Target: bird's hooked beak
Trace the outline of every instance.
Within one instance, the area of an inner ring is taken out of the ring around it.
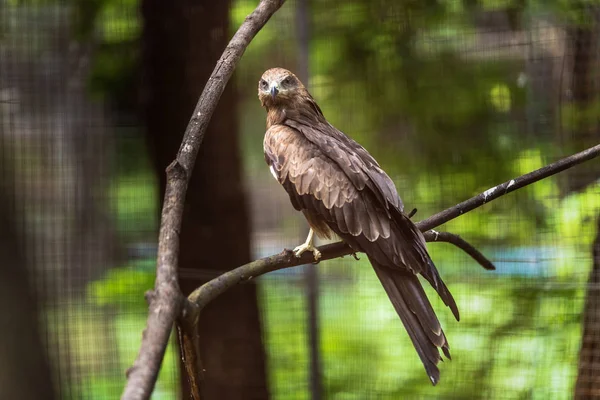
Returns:
[[[279,92],[279,90],[277,86],[277,84],[273,84],[270,88],[270,94],[273,100],[275,98]]]

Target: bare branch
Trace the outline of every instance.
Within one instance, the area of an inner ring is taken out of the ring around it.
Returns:
[[[492,262],[489,260],[473,246],[457,235],[449,232],[438,232],[432,229],[424,233],[426,241],[431,242],[444,242],[452,244],[464,251],[476,261],[486,270],[494,270],[496,269]]]
[[[200,97],[186,131],[176,159],[167,169],[167,182],[162,211],[159,239],[155,288],[147,296],[149,303],[149,314],[139,353],[133,365],[127,372],[128,380],[121,399],[148,399],[154,387],[173,325],[182,308],[182,295],[177,282],[177,268],[179,248],[179,233],[181,226],[185,195],[192,170],[209,122],[226,85],[234,71],[236,65],[250,42],[270,18],[283,4],[284,0],[262,0],[254,11],[249,15],[228,44],[211,75]]]
[[[563,171],[583,162],[590,160],[600,155],[600,145],[596,145],[584,151],[577,153],[536,170],[493,187],[476,196],[469,199],[419,222],[417,225],[423,232],[434,228],[506,194]]]
[[[538,181],[600,155],[600,144],[560,160],[537,170],[521,176],[496,186],[461,203],[436,214],[431,217],[416,224],[419,229],[425,232],[427,241],[445,241],[455,245],[465,251],[486,269],[495,269],[492,263],[472,246],[458,236],[447,233],[438,233],[437,240],[435,232],[431,232],[432,229],[503,195]],[[201,309],[213,299],[235,285],[249,280],[260,275],[277,270],[313,262],[313,255],[309,252],[303,254],[301,258],[296,258],[291,251],[286,249],[282,253],[257,260],[225,273],[203,285],[190,294],[188,300],[198,308],[193,317],[197,319]],[[343,242],[338,242],[320,247],[321,255],[320,261],[331,259],[353,254],[353,250]]]
[[[309,252],[304,253],[300,258],[296,257],[292,251],[288,249],[284,249],[281,253],[254,261],[222,274],[218,277],[208,282],[197,289],[188,296],[188,300],[197,306],[200,310],[213,299],[237,284],[250,280],[263,274],[277,270],[314,262],[313,254]],[[321,254],[321,260],[326,260],[340,257],[354,253],[352,249],[343,242],[339,242],[319,247]]]
[[[281,253],[254,261],[222,274],[203,285],[190,294],[188,300],[200,310],[213,299],[237,284],[243,283],[266,273],[278,270],[314,262],[312,253],[306,252],[299,258],[295,257],[292,251],[285,248]],[[431,230],[423,234],[428,242],[449,242],[462,249],[470,255],[486,269],[495,269],[492,263],[473,247],[457,235],[446,232],[439,233]],[[343,242],[338,242],[319,247],[321,254],[320,262],[353,254],[353,250]]]

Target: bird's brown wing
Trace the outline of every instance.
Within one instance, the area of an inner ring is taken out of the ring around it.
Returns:
[[[305,138],[315,145],[341,168],[351,180],[357,189],[362,190],[366,187],[375,195],[386,211],[391,207],[403,211],[403,204],[394,184],[387,174],[383,171],[377,162],[363,147],[327,122],[313,100],[309,99],[309,104],[313,104],[320,112],[315,113],[303,108],[297,108],[293,110],[286,110],[288,118],[284,120],[284,124],[302,133]]]
[[[283,185],[296,209],[301,210],[325,221],[327,225],[352,247],[367,254],[378,276],[407,330],[432,381],[436,383],[440,375],[436,365],[440,361],[439,348],[449,357],[448,344],[439,322],[415,274],[420,273],[426,277],[458,318],[458,312],[454,300],[439,276],[426,251],[424,239],[412,222],[396,207],[386,186],[371,189],[378,184],[370,178],[369,170],[359,157],[332,141],[316,144],[307,138],[306,134],[286,125],[274,125],[267,131],[264,142],[265,158],[276,178]],[[322,146],[333,146],[324,150]]]
[[[392,254],[399,257],[404,254],[410,260],[400,260],[394,259],[392,264],[381,263],[390,266],[404,266],[423,276],[433,286],[447,306],[451,308],[455,317],[459,320],[459,313],[453,297],[441,279],[427,252],[423,235],[403,212],[403,205],[393,182],[372,156],[359,144],[334,127],[325,120],[321,113],[314,113],[302,108],[288,110],[284,125],[289,127],[298,132],[318,149],[325,156],[336,164],[352,183],[357,190],[369,192],[375,197],[375,201],[391,220],[396,222],[400,235],[394,235],[405,244],[414,244],[409,248],[403,247],[405,252],[398,252],[397,247]],[[385,253],[389,254],[390,249],[385,249]]]

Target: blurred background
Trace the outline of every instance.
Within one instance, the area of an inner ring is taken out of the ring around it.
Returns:
[[[245,0],[0,0],[0,316],[0,399],[114,399],[121,395],[126,371],[137,354],[147,312],[144,292],[153,287],[158,223],[165,168],[173,159],[198,96],[231,35],[258,2]],[[408,210],[418,207],[417,221],[495,185],[600,142],[600,2],[596,0],[289,0],[250,44],[212,119],[189,190],[181,239],[180,284],[186,293],[224,271],[303,242],[308,226],[269,173],[261,152],[266,116],[255,95],[261,72],[278,65],[295,71],[308,86],[330,122],[365,146],[393,178]],[[448,337],[454,359],[441,365],[441,383],[432,387],[402,325],[368,263],[350,257],[272,273],[230,291],[210,305],[201,317],[201,335],[208,399],[559,399],[600,397],[600,199],[600,163],[592,161],[497,200],[442,226],[472,242],[497,265],[497,272],[485,271],[465,254],[448,244],[429,244],[430,252],[459,306],[462,320],[457,323],[430,288],[426,288]],[[174,334],[152,399],[187,399],[186,379],[180,374],[177,338]]]

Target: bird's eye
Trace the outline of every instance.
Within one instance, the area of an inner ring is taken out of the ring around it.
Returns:
[[[259,84],[261,89],[263,90],[267,90],[268,88],[268,83],[263,79],[261,79]]]
[[[286,77],[282,82],[281,81],[282,85],[287,86],[291,84],[292,82],[292,78],[290,76]]]

